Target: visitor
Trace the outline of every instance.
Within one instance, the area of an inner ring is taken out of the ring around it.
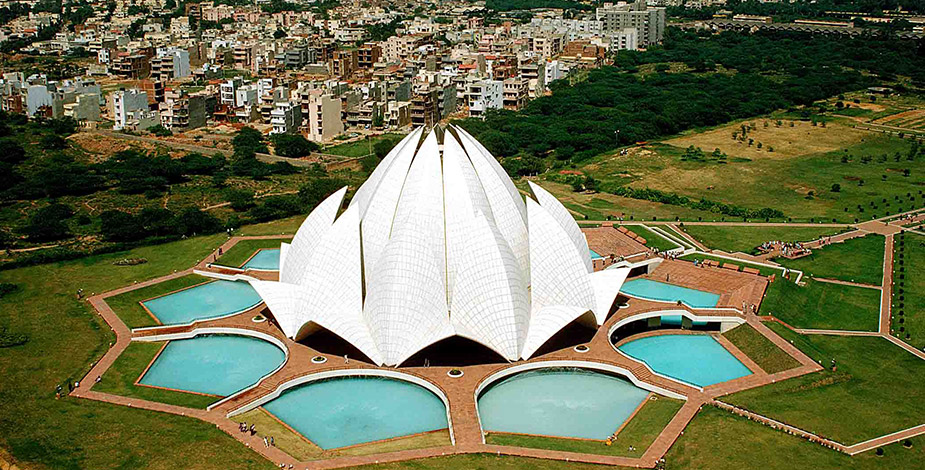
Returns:
[[[275,441],[273,437],[272,436],[269,438],[270,446],[275,446]]]
[[[218,256],[222,256],[223,252],[223,251],[222,247],[219,247],[218,250]]]
[[[249,429],[250,433],[252,436],[256,434],[255,424],[251,424]]]
[[[263,439],[264,444],[266,448],[269,448],[269,442],[267,438],[267,437],[264,436]]]
[[[345,364],[349,364],[349,359],[347,354],[344,355]]]
[[[101,376],[97,376],[95,380],[95,383],[99,383],[101,380]]]

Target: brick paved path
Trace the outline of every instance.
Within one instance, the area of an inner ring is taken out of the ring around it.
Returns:
[[[371,463],[396,461],[451,454],[486,452],[614,465],[652,467],[663,456],[704,404],[724,395],[821,370],[821,366],[769,329],[754,314],[744,314],[730,307],[741,307],[741,302],[759,305],[767,283],[765,278],[749,274],[717,270],[712,274],[687,262],[668,260],[662,265],[671,269],[673,282],[695,288],[709,286],[710,290],[735,291],[735,295],[724,294],[719,303],[727,309],[692,309],[674,304],[632,299],[627,308],[617,310],[587,343],[590,350],[583,354],[568,348],[546,354],[526,362],[577,360],[622,367],[641,381],[687,396],[685,404],[640,459],[490,445],[485,444],[477,417],[474,390],[488,376],[514,364],[486,364],[464,367],[465,375],[459,378],[447,378],[448,367],[402,367],[401,372],[425,379],[436,385],[447,396],[456,445],[363,456],[340,457],[321,461],[299,462],[275,448],[265,448],[259,438],[240,433],[234,420],[226,417],[227,413],[270,393],[282,384],[294,378],[327,370],[371,368],[375,366],[354,360],[345,365],[342,357],[329,357],[325,364],[313,364],[310,358],[321,353],[287,338],[270,322],[253,323],[250,319],[262,306],[232,317],[197,322],[188,326],[171,326],[135,331],[136,337],[193,330],[206,327],[225,327],[258,331],[274,336],[289,348],[289,358],[281,369],[261,381],[253,388],[231,397],[208,410],[199,410],[91,391],[93,379],[103,374],[130,342],[133,334],[105,302],[105,298],[192,273],[190,269],[90,297],[89,301],[116,333],[117,341],[74,390],[73,396],[198,418],[211,423],[275,463],[292,463],[301,468],[337,468]],[[622,319],[636,314],[681,309],[702,314],[738,316],[800,362],[800,367],[769,375],[734,347],[728,348],[755,372],[751,375],[701,390],[651,373],[645,365],[615,351],[608,338],[609,328]],[[243,237],[234,237],[223,243],[222,250],[229,250]],[[197,265],[198,270],[209,271],[208,258]],[[284,238],[284,235],[245,238]]]

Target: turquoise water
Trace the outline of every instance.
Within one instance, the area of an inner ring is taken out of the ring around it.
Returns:
[[[365,376],[361,377],[346,377],[309,383],[286,391],[279,397],[264,405],[265,409],[325,450],[447,428],[446,409],[442,400],[425,388],[400,380]]]
[[[279,267],[280,249],[261,249],[249,260],[243,265],[243,269],[250,269],[274,271],[278,271]]]
[[[661,318],[661,322],[663,325],[682,326],[682,315],[662,315]],[[706,326],[708,322],[702,321],[693,321],[692,324],[694,326]]]
[[[226,335],[210,335],[181,340],[170,341],[139,382],[143,384],[222,396],[228,396],[255,383],[262,377],[276,369],[285,359],[285,353],[274,344],[252,337]]]
[[[602,256],[593,250],[590,250],[589,248],[591,260],[592,259],[600,259],[604,257]]]
[[[596,372],[578,369],[546,369],[521,373],[503,380],[484,391],[478,399],[478,409],[483,429],[487,431],[520,433],[604,440],[613,434],[645,399],[648,393],[624,379]]]
[[[242,311],[254,306],[261,302],[261,298],[248,283],[218,280],[144,302],[142,303],[149,310],[165,325],[190,323],[195,320],[215,318]]]
[[[647,279],[634,279],[624,283],[620,290],[621,292],[632,296],[650,300],[673,302],[680,300],[692,307],[699,308],[711,308],[716,306],[720,298],[719,294],[692,289]]]
[[[751,371],[714,339],[708,335],[660,335],[634,340],[619,346],[620,350],[633,358],[643,361],[655,372],[703,387],[749,375]]]

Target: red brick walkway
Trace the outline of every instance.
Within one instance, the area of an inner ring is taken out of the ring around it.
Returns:
[[[117,342],[92,369],[74,392],[73,396],[198,418],[211,423],[275,463],[292,463],[301,468],[335,468],[452,454],[485,452],[613,465],[652,467],[663,456],[704,404],[720,396],[817,371],[822,368],[792,345],[772,332],[754,315],[746,315],[732,309],[741,306],[741,302],[759,305],[767,279],[752,274],[715,270],[711,272],[682,261],[667,261],[656,270],[655,277],[670,270],[673,283],[712,290],[733,291],[736,295],[724,294],[719,303],[728,309],[693,310],[673,304],[631,299],[629,307],[615,312],[588,343],[588,353],[576,353],[571,347],[548,353],[525,362],[573,360],[612,365],[626,369],[639,380],[687,396],[686,403],[640,458],[617,457],[490,445],[484,444],[477,416],[474,391],[481,382],[494,373],[518,364],[487,364],[464,367],[465,375],[456,379],[447,377],[448,367],[402,367],[401,372],[424,378],[441,389],[448,399],[456,445],[355,457],[342,457],[320,461],[299,462],[275,448],[265,448],[261,439],[237,432],[237,422],[226,417],[227,413],[264,396],[291,379],[327,370],[372,368],[376,366],[353,360],[344,365],[342,357],[329,357],[325,364],[313,364],[310,358],[321,353],[287,338],[270,322],[254,323],[249,319],[262,307],[231,317],[198,322],[189,326],[170,326],[135,332],[136,337],[162,333],[188,331],[204,327],[226,327],[259,331],[276,337],[289,348],[289,359],[281,369],[252,388],[209,410],[198,410],[91,391],[94,378],[103,374],[130,342],[133,334],[105,302],[105,298],[191,273],[191,269],[112,291],[88,299],[117,334]],[[800,367],[769,375],[734,347],[729,349],[755,372],[751,375],[700,390],[654,374],[642,363],[616,352],[610,343],[608,333],[610,327],[620,320],[636,314],[678,308],[710,315],[738,316],[800,362]],[[222,244],[223,251],[231,248],[242,237],[235,237]],[[207,271],[208,258],[196,267]],[[258,238],[284,238],[279,235]]]

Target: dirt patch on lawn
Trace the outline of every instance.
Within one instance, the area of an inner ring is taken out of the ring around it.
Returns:
[[[666,144],[682,148],[686,148],[692,145],[708,153],[717,148],[730,157],[742,157],[754,160],[765,159],[785,159],[819,153],[828,152],[849,146],[861,141],[867,134],[849,127],[831,123],[824,127],[804,121],[782,121],[778,128],[776,120],[757,119],[750,121],[728,125],[710,131],[688,135],[665,141]],[[750,126],[744,141],[739,138],[734,140],[732,135],[742,136],[742,125]]]

